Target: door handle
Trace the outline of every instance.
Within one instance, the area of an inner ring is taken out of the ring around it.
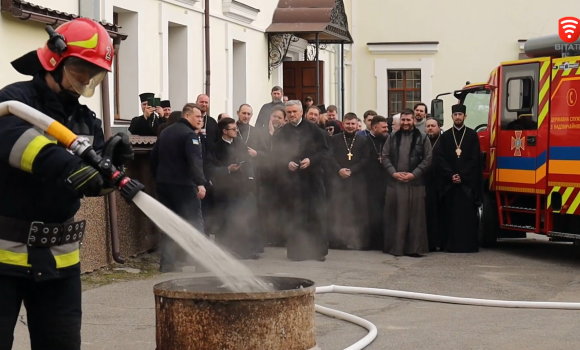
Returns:
[[[530,146],[535,146],[536,144],[536,136],[527,136],[526,139],[527,144]]]

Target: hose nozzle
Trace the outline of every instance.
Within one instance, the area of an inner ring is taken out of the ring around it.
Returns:
[[[126,201],[130,203],[137,193],[144,189],[146,187],[138,181],[134,179],[128,177],[124,177],[121,181],[118,187],[119,191],[121,195]]]

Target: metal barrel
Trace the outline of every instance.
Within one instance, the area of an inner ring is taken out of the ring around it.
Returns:
[[[156,332],[157,350],[215,349],[224,350],[303,350],[318,349],[316,342],[315,319],[314,282],[305,279],[289,277],[268,277],[262,278],[273,285],[275,291],[262,293],[232,293],[221,287],[223,283],[215,277],[203,277],[173,280],[154,285],[156,311]]]
[[[526,41],[524,45],[524,53],[529,57],[546,57],[560,54],[564,51],[569,47],[579,47],[576,45],[580,45],[580,38],[573,43],[566,43],[557,35],[549,35],[540,37],[532,38]]]

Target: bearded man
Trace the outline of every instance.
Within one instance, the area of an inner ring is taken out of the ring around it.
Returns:
[[[442,201],[442,209],[445,214],[442,232],[446,234],[441,243],[441,250],[445,249],[449,252],[461,253],[478,252],[479,248],[478,235],[479,222],[478,217],[478,208],[481,203],[483,186],[481,157],[479,139],[477,133],[465,125],[466,109],[465,105],[454,105],[452,109],[453,127],[442,135],[437,153],[437,163],[440,168],[439,176],[440,186],[440,194]]]
[[[400,130],[392,134],[385,144],[382,153],[382,163],[389,175],[387,184],[385,212],[384,252],[396,256],[406,255],[414,257],[422,257],[428,250],[428,246],[426,225],[424,176],[431,162],[431,145],[426,135],[414,127],[414,112],[408,108],[401,112],[400,119],[401,126]]]

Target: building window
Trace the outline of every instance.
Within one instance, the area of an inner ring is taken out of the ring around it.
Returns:
[[[391,116],[400,113],[405,108],[413,109],[416,104],[421,102],[421,70],[388,70],[388,109]]]
[[[114,102],[113,106],[114,110],[113,112],[115,121],[120,119],[120,113],[119,80],[119,56],[117,51],[114,56],[114,60],[113,75],[114,82],[113,86]],[[113,12],[113,23],[119,27],[119,16],[117,12]]]

